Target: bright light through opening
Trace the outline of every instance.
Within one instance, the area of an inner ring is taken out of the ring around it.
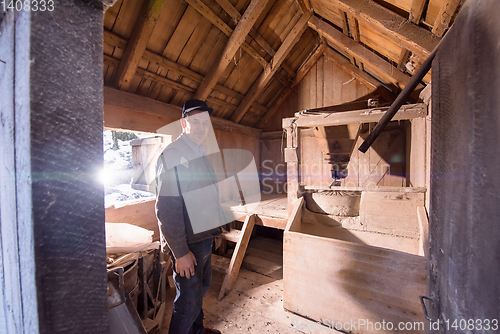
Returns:
[[[99,182],[106,186],[112,184],[113,179],[114,175],[114,172],[108,168],[103,168],[99,171],[98,176],[98,178]]]

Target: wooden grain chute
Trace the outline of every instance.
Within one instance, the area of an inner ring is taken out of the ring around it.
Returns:
[[[331,167],[331,173],[334,180],[347,177],[347,167],[356,142],[359,135],[360,125],[355,123],[330,127],[321,126],[313,127],[313,130],[316,137],[324,159]]]

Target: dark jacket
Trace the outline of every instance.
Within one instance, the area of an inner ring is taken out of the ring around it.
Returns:
[[[190,252],[188,244],[198,242],[222,233],[221,225],[226,223],[222,209],[220,205],[216,175],[206,155],[200,158],[180,136],[179,138],[166,147],[158,159],[156,171],[156,186],[157,191],[156,212],[158,220],[162,246],[165,252],[167,244],[176,259]],[[192,224],[190,216],[196,220]],[[216,227],[207,230],[206,226]],[[201,216],[203,221],[199,222]]]

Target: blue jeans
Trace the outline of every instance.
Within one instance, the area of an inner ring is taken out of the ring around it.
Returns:
[[[176,288],[176,294],[171,321],[170,323],[169,334],[194,334],[203,333],[204,329],[203,324],[203,316],[202,304],[203,298],[211,284],[212,271],[211,266],[211,253],[213,238],[209,238],[196,243],[188,244],[189,248],[196,258],[197,264],[195,267],[195,274],[189,279],[178,274],[174,270],[173,274],[173,278]],[[175,259],[170,252],[172,260],[173,267],[175,270]]]

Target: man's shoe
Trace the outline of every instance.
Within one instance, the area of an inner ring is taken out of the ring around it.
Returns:
[[[222,333],[218,330],[214,329],[205,328],[204,334],[220,334]]]

